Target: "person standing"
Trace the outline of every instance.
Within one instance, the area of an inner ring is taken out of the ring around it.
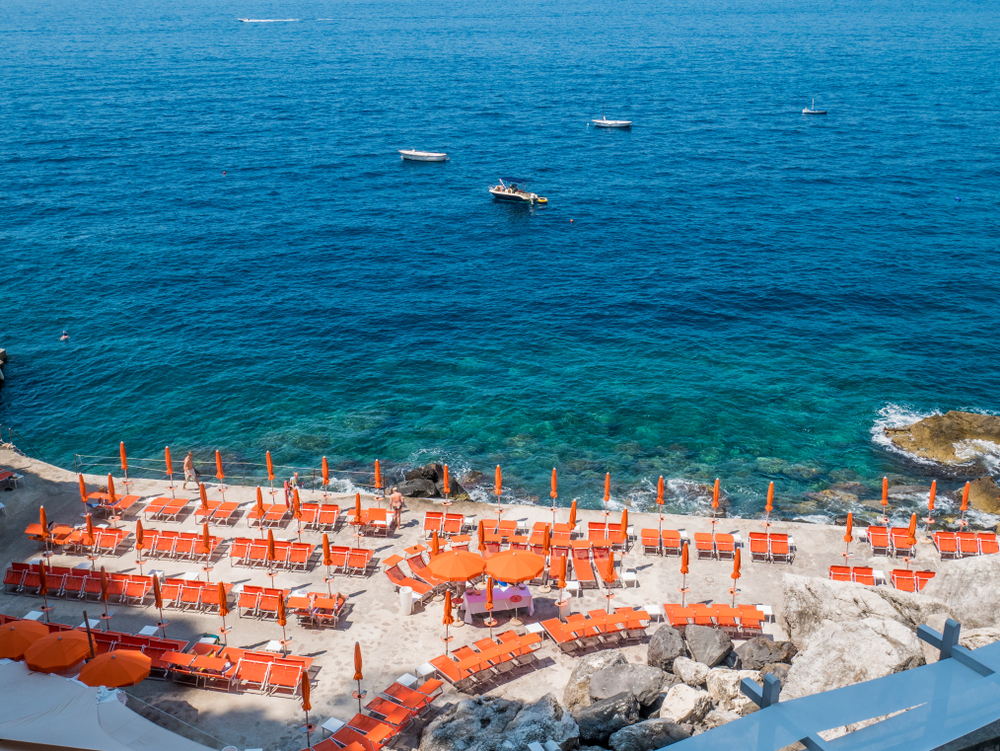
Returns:
[[[183,468],[185,480],[182,486],[182,490],[186,489],[188,482],[193,482],[197,488],[199,474],[200,474],[194,465],[193,452],[189,451],[186,456],[183,463]]]
[[[399,529],[401,525],[401,517],[404,504],[403,497],[397,487],[393,487],[389,500],[389,507],[394,516],[394,522],[396,529]]]

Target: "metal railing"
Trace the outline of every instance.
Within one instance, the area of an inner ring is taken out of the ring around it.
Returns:
[[[23,433],[9,426],[0,425],[0,447],[7,448],[23,456],[30,456],[43,459],[42,453],[34,446]],[[6,439],[3,437],[6,430]]]

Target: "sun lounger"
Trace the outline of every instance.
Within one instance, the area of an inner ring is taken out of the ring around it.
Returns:
[[[753,561],[765,561],[769,560],[770,556],[768,540],[768,536],[766,533],[754,532],[750,532],[748,535],[750,554]]]
[[[842,581],[849,582],[853,581],[850,567],[846,566],[839,566],[833,565],[829,567],[829,579],[836,581]]]
[[[907,570],[902,570],[896,569],[891,572],[891,580],[894,587],[900,590],[910,592],[915,592],[917,586],[915,572]]]
[[[574,577],[580,584],[581,588],[592,587],[596,587],[597,583],[596,578],[591,565],[591,551],[589,547],[574,547],[571,552]]]
[[[874,555],[890,555],[891,547],[888,531],[886,527],[869,526],[867,529],[867,539],[872,548]]]
[[[433,575],[428,568],[422,556],[418,554],[407,559],[409,567],[414,576],[422,580],[435,587],[447,582]]]
[[[428,539],[432,537],[434,532],[442,533],[444,521],[444,512],[429,511],[425,513],[423,525],[424,536]]]
[[[662,546],[664,555],[675,555],[680,556],[682,552],[682,539],[678,530],[663,530],[661,536]]]
[[[956,533],[943,531],[935,531],[932,536],[936,547],[942,559],[948,558],[953,559],[961,556],[958,545],[958,538]]]
[[[653,529],[642,529],[640,532],[640,538],[644,554],[660,555],[660,531]]]
[[[345,568],[345,573],[354,576],[363,576],[367,575],[369,566],[373,555],[373,551],[365,548],[352,548],[349,552]]]
[[[977,534],[979,542],[980,550],[981,555],[997,554],[1000,550],[1000,544],[998,544],[998,538],[996,533],[992,532],[981,532]]]
[[[214,523],[221,524],[235,524],[238,518],[238,514],[239,504],[234,502],[225,502],[220,504],[212,510],[211,519]]]
[[[312,528],[319,530],[335,531],[340,517],[340,506],[329,504],[320,504],[317,518]]]
[[[458,514],[446,513],[444,517],[443,530],[444,534],[449,535],[461,534],[464,522],[464,514]]]
[[[915,541],[912,543],[908,541],[908,528],[899,527],[895,527],[890,530],[890,539],[893,555],[897,557],[900,555],[908,556],[912,556],[914,552]]]
[[[706,533],[695,533],[694,536],[695,547],[698,558],[711,558],[715,557],[715,549],[713,535]]]
[[[417,714],[424,711],[429,708],[434,698],[422,692],[406,687],[396,681],[382,692],[384,696]]]
[[[915,573],[917,588],[918,591],[922,590],[927,583],[931,579],[935,576],[935,572],[929,571],[917,571]]]
[[[609,552],[607,548],[595,548],[593,551],[593,557],[594,565],[601,577],[603,583],[606,587],[621,586],[621,582],[614,568],[614,565]]]
[[[852,570],[852,580],[856,583],[862,584],[868,586],[875,586],[875,581],[873,569],[870,567],[854,567]]]
[[[963,557],[979,556],[979,542],[975,533],[971,532],[960,532],[956,534],[960,552]]]
[[[768,544],[770,557],[772,561],[792,562],[792,553],[789,540],[789,536],[786,534],[772,533],[768,535]]]
[[[717,557],[721,560],[733,560],[735,556],[735,537],[731,534],[717,533],[715,536],[715,542]]]

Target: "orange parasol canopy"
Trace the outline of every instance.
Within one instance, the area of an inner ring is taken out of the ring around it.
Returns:
[[[604,488],[604,498],[603,498],[605,505],[610,499],[610,473],[606,473]]]
[[[39,564],[39,585],[37,594],[44,597],[48,592],[46,565],[45,565],[44,561]]]
[[[446,581],[455,582],[468,581],[483,573],[486,563],[482,557],[467,551],[457,551],[453,550],[432,556],[428,565],[428,570],[435,576]]]
[[[363,680],[362,667],[362,657],[359,643],[356,641],[354,652],[354,660],[355,674],[353,680],[359,681]]]
[[[377,490],[382,488],[382,480],[380,467],[379,460],[377,459],[375,460],[374,481],[374,486]]]
[[[163,606],[162,597],[159,580],[159,577],[155,576],[153,577],[153,586],[154,604],[157,608],[162,610]]]
[[[107,478],[107,492],[109,497],[108,500],[109,504],[114,505],[117,501],[113,477],[109,472]]]
[[[447,496],[450,492],[450,484],[449,469],[447,463],[443,467],[443,493]]]
[[[265,514],[263,503],[262,491],[259,485],[256,489],[256,496],[255,513],[257,516],[258,520],[262,525]]]
[[[881,504],[884,508],[888,506],[888,478],[884,476],[882,486],[882,493]]]
[[[140,551],[145,548],[144,541],[144,531],[141,519],[136,521],[135,539],[136,537],[135,548]]]
[[[933,480],[931,486],[929,496],[929,506],[928,504],[929,511],[935,510],[936,490],[936,480]]]
[[[849,512],[847,517],[846,530],[845,534],[843,539],[845,543],[850,543],[853,539],[852,530],[853,532],[853,513]]]
[[[558,494],[557,487],[557,471],[555,466],[552,471],[551,478],[551,482],[550,497],[553,499],[557,498]]]
[[[273,467],[272,458],[269,450],[266,453],[266,463],[268,478],[272,483],[275,478]]]
[[[48,540],[49,536],[49,532],[46,513],[43,504],[39,509],[39,521],[41,529],[41,536],[43,541]]]
[[[964,487],[960,510],[964,512],[968,510],[968,503],[970,491],[970,483],[967,481]]]
[[[487,582],[487,596],[485,604],[486,610],[491,611],[494,609],[493,591],[494,585],[494,581],[492,577],[488,577]]]
[[[656,503],[661,506],[664,505],[664,481],[663,476],[659,476],[657,487],[657,492]]]
[[[449,626],[455,622],[452,613],[452,602],[451,589],[445,591],[445,595],[443,609],[443,619],[442,621],[443,625]]]
[[[333,565],[329,539],[327,533],[324,533],[322,537],[323,565],[329,567]]]
[[[485,535],[484,520],[480,520],[478,526],[477,534],[478,536],[478,550],[482,553],[486,552],[485,539]]]
[[[93,525],[92,514],[86,514],[86,527],[87,545],[90,546],[94,545],[95,535]]]
[[[716,510],[719,506],[720,484],[719,478],[716,478],[714,484],[713,493],[712,508]]]
[[[78,474],[79,488],[82,502],[85,504],[87,503],[87,494],[86,485],[82,474]]]
[[[64,631],[52,633],[35,641],[25,650],[24,658],[27,665],[32,671],[50,673],[66,670],[78,664],[91,654],[90,646],[87,634],[81,631]]]
[[[201,504],[201,509],[205,510],[209,510],[209,506],[207,496],[207,492],[204,483],[199,483],[199,493]]]
[[[500,465],[497,465],[495,472],[495,486],[494,493],[499,497],[502,492],[502,475]]]
[[[215,459],[217,470],[216,478],[220,480],[220,482],[224,480],[225,476],[222,463],[220,451],[216,449],[215,455]]]
[[[165,461],[166,473],[171,479],[173,474],[172,465],[172,460],[170,451],[169,446],[165,446]]]
[[[120,459],[121,465],[123,472],[127,474],[128,470],[126,450],[125,445],[123,441],[120,441]]]
[[[100,600],[106,603],[109,596],[107,575],[105,567],[103,565],[100,571]]]
[[[203,555],[209,555],[211,550],[211,540],[209,530],[209,526],[207,522],[203,523],[201,551]]]
[[[498,581],[509,582],[523,582],[537,577],[544,568],[544,558],[530,551],[518,550],[507,550],[491,557],[486,563],[486,572]]]
[[[299,492],[298,488],[294,488],[293,491],[292,514],[293,518],[297,520],[301,520],[301,508]]]
[[[734,563],[733,572],[731,573],[731,577],[734,581],[739,579],[741,576],[740,570],[741,568],[741,549],[736,547],[734,558]]]
[[[432,534],[431,545],[431,556],[438,556],[440,552],[440,545],[439,536],[437,530],[434,530]]]
[[[29,646],[36,641],[46,636],[50,633],[47,626],[39,622],[27,620],[18,620],[0,626],[0,659],[7,659],[20,660]]]
[[[287,622],[286,610],[283,596],[279,596],[277,602],[277,621],[278,625],[283,627],[286,626]]]
[[[906,543],[911,546],[916,544],[916,536],[917,517],[916,513],[912,513],[910,521],[908,526],[907,533]]]
[[[568,556],[560,556],[558,584],[558,588],[561,590],[565,590],[566,586],[566,577],[568,562]]]
[[[570,526],[575,526],[577,519],[577,506],[575,498],[571,503],[569,518],[568,522]]]
[[[111,688],[123,687],[136,685],[150,675],[152,658],[137,650],[120,649],[98,655],[82,667],[78,680],[92,687],[105,686]]]
[[[228,606],[225,586],[221,581],[217,585],[217,593],[219,601],[219,615],[223,618],[230,613]]]
[[[773,480],[769,484],[766,501],[765,509],[768,513],[773,510],[774,486]]]
[[[301,679],[300,691],[302,699],[302,707],[305,712],[309,712],[312,708],[310,697],[310,681],[308,671],[302,670]]]
[[[329,484],[329,469],[327,457],[323,455],[321,464],[322,480],[322,484],[325,486]]]
[[[689,547],[686,542],[682,544],[681,563],[680,571],[683,575],[687,575],[689,572]]]
[[[273,562],[276,560],[275,545],[273,531],[274,530],[268,529],[267,543],[266,560],[269,562]]]

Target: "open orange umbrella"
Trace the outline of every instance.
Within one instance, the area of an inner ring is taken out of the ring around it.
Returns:
[[[507,550],[491,557],[486,563],[486,572],[495,579],[502,582],[511,582],[518,583],[530,580],[538,576],[544,568],[544,558],[532,552],[523,550]]]
[[[359,714],[361,710],[361,701],[362,697],[361,688],[361,681],[363,680],[362,665],[362,657],[359,643],[356,641],[354,652],[354,668],[355,666],[354,680],[358,682],[358,689],[355,695],[358,699],[359,705]]]
[[[41,529],[40,535],[42,539],[46,544],[46,548],[50,536],[46,514],[44,505],[39,507],[39,521]]]
[[[118,649],[98,655],[87,663],[81,670],[78,680],[92,687],[104,686],[110,688],[116,688],[136,685],[149,676],[152,662],[151,658],[138,650]]]
[[[22,659],[27,648],[36,641],[50,634],[48,627],[39,622],[27,620],[16,620],[0,626],[0,659],[9,659],[18,660]]]
[[[606,516],[608,513],[608,503],[610,499],[610,473],[606,473],[605,479],[603,500],[604,502],[604,512]]]
[[[443,492],[446,499],[450,493],[450,485],[449,468],[446,463],[443,467]]]
[[[90,645],[87,635],[81,631],[63,631],[52,633],[35,641],[25,650],[24,657],[26,663],[29,668],[37,672],[52,673],[66,670],[78,664],[91,654]]]
[[[485,531],[484,520],[480,520],[478,526],[477,537],[478,535],[478,550],[482,553],[486,553],[485,536]]]
[[[112,475],[108,472],[107,479],[107,483],[108,505],[114,506],[117,502],[114,481]]]
[[[569,527],[575,527],[577,520],[577,504],[575,498],[571,503],[568,521]]]
[[[80,490],[81,501],[86,505],[88,500],[87,497],[87,491],[85,482],[82,474],[78,474],[79,492]]]
[[[374,486],[376,490],[380,490],[383,486],[381,473],[379,460],[377,458],[375,461],[374,478]]]
[[[770,526],[769,517],[770,513],[773,509],[774,487],[773,480],[769,485],[767,493],[765,509],[766,514],[765,519],[765,526]]]
[[[454,550],[434,555],[429,562],[427,567],[434,576],[449,582],[462,582],[471,580],[483,573],[486,563],[482,557],[471,552]]]
[[[128,468],[126,450],[123,440],[120,444],[120,457],[121,467],[125,476],[126,481],[128,478]]]

